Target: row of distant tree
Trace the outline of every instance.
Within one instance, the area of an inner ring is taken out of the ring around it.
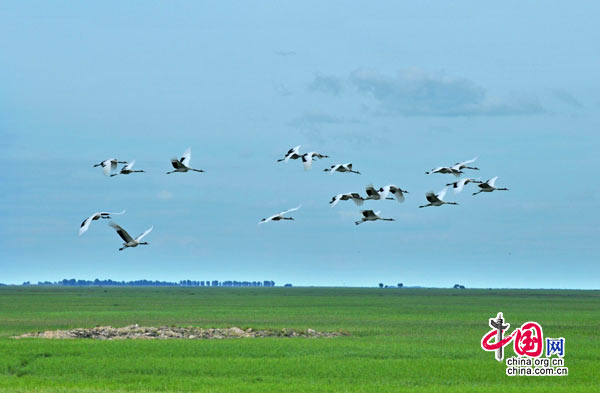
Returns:
[[[399,283],[395,286],[391,285],[386,285],[382,283],[380,283],[378,284],[379,288],[402,288],[404,287],[403,283]],[[455,289],[465,289],[465,287],[464,285],[456,284],[452,287]]]
[[[275,287],[275,282],[271,280],[257,281],[237,281],[233,280],[223,281],[214,280],[210,281],[182,280],[178,282],[163,281],[155,280],[115,281],[110,279],[102,280],[99,279],[91,280],[65,279],[53,282],[49,281],[40,281],[36,284],[26,281],[21,285],[58,286],[161,286],[184,287]]]
[[[379,283],[379,288],[392,288],[396,287],[392,285],[390,286],[382,284],[384,283]],[[395,286],[398,288],[403,288],[403,283],[399,283]]]

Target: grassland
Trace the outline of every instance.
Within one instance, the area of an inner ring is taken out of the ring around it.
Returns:
[[[600,392],[600,291],[382,289],[319,288],[83,288],[0,287],[0,392],[378,392]],[[105,325],[122,326],[135,323],[145,326],[174,325],[209,327],[291,328],[349,332],[352,336],[329,339],[272,338],[229,340],[130,340],[122,341],[13,339],[9,336],[32,331]],[[504,365],[495,361],[492,354],[480,350],[480,338],[488,331],[487,320],[501,310],[513,328],[531,319],[542,324],[546,336],[566,337],[565,362],[570,371],[567,377],[507,377]]]

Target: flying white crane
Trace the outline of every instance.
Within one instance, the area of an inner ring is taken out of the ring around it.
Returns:
[[[366,200],[377,200],[381,199],[381,197],[380,193],[376,190],[372,184],[370,184],[365,187],[366,195],[367,193],[367,198],[363,198]]]
[[[448,187],[446,187],[438,193],[436,194],[432,192],[430,192],[426,193],[426,197],[429,203],[430,204],[419,206],[419,208],[421,208],[431,206],[440,206],[445,204],[458,205],[458,203],[454,202],[446,202],[442,199],[445,197]]]
[[[103,219],[110,219],[112,214],[113,215],[117,215],[124,214],[125,210],[122,211],[117,213],[105,212],[97,212],[93,214],[89,217],[84,220],[80,226],[79,232],[79,236],[80,236],[88,230],[90,226],[92,221],[98,220],[102,218]]]
[[[329,168],[324,169],[324,171],[328,171],[332,174],[337,171],[338,172],[351,172],[356,174],[360,174],[360,172],[358,171],[354,171],[352,168],[352,163],[348,163],[344,164],[341,164],[333,165]]]
[[[496,176],[491,179],[487,180],[487,181],[477,185],[479,186],[480,190],[472,194],[476,195],[482,192],[492,192],[498,190],[503,190],[508,191],[508,188],[496,188],[495,183],[498,178],[498,176]]]
[[[258,224],[262,224],[271,221],[290,220],[294,220],[294,218],[292,217],[284,217],[285,214],[295,211],[301,208],[302,205],[300,205],[296,207],[279,213],[267,218],[263,218]]]
[[[470,164],[474,162],[479,158],[477,157],[474,158],[463,162],[459,162],[453,165],[451,168],[455,170],[460,171],[463,169],[479,170],[479,168],[475,167],[467,166]]]
[[[452,186],[453,189],[455,193],[459,193],[463,191],[464,186],[470,183],[482,183],[479,179],[467,178],[463,178],[455,182],[446,184],[446,186]]]
[[[148,245],[148,242],[141,242],[142,239],[152,231],[153,227],[151,227],[134,239],[121,227],[114,222],[110,222],[109,225],[115,229],[118,235],[122,238],[125,243],[123,243],[123,247],[119,248],[119,252],[129,247],[136,247],[139,245]]]
[[[343,194],[339,194],[333,197],[331,201],[330,200],[331,207],[333,207],[341,200],[345,201],[350,199],[358,206],[362,205],[364,200],[358,193],[347,193]]]
[[[94,165],[94,167],[96,167],[101,166],[103,170],[104,175],[107,176],[109,175],[111,171],[115,171],[116,170],[119,163],[126,164],[128,163],[125,161],[119,161],[115,158],[111,158]]]
[[[287,162],[291,159],[295,160],[302,157],[302,154],[300,154],[299,150],[301,146],[302,145],[298,145],[288,150],[288,151],[282,159],[278,159],[277,162],[279,162],[283,161]]]
[[[142,170],[134,170],[132,169],[136,161],[132,160],[131,162],[127,163],[127,165],[123,166],[119,173],[112,174],[110,175],[111,177],[119,175],[126,175],[132,173],[142,173],[146,171]]]
[[[383,188],[380,188],[380,191],[376,190],[372,184],[370,184],[365,187],[365,191],[368,197],[363,199],[366,200],[378,200],[382,199]],[[392,198],[387,196],[390,190],[388,190],[383,198],[384,199],[394,199]]]
[[[330,156],[319,154],[321,153],[314,152],[310,152],[302,155],[302,160],[304,167],[305,170],[310,170],[312,166],[312,162],[315,158],[316,159],[328,158]]]
[[[178,172],[186,172],[190,171],[201,172],[206,172],[203,170],[196,169],[189,167],[191,158],[191,150],[189,147],[183,154],[181,158],[177,159],[178,158],[172,158],[171,161],[172,166],[175,168],[173,171],[167,172],[167,174]]]
[[[443,166],[435,168],[430,171],[424,172],[427,174],[439,173],[444,174],[452,174],[458,178],[462,172],[462,169],[466,169],[479,170],[477,167],[473,167],[467,166],[477,160],[478,156],[474,158],[463,162],[459,162],[451,166]]]
[[[459,177],[461,173],[464,173],[462,171],[455,169],[452,167],[438,167],[424,173],[428,174],[428,175],[436,173],[447,174],[452,174],[457,177]]]
[[[380,212],[380,211],[375,212],[372,210],[363,210],[361,211],[363,218],[362,216],[360,221],[356,221],[355,224],[358,225],[365,222],[370,221],[384,220],[385,221],[395,221],[395,219],[391,218],[383,218],[379,216]]]
[[[408,193],[408,191],[404,190],[401,189],[401,188],[394,185],[386,185],[388,186],[381,187],[379,190],[380,197],[383,199],[394,199],[392,198],[388,198],[389,193],[391,193],[395,197],[397,201],[401,203],[405,201],[404,193]]]

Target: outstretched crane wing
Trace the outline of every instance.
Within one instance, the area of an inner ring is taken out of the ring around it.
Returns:
[[[191,159],[191,148],[187,148],[183,154],[179,161],[185,166],[187,166],[189,167]]]
[[[116,230],[118,235],[127,243],[128,243],[134,240],[124,229],[115,223],[110,221],[109,225]]]
[[[153,230],[153,226],[151,227],[137,237],[136,238],[135,240],[139,242],[140,241]]]

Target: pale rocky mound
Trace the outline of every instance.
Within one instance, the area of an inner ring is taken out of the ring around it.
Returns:
[[[238,327],[222,328],[170,327],[166,326],[158,327],[142,327],[137,324],[119,328],[107,326],[88,328],[80,328],[68,330],[62,330],[27,333],[13,338],[77,339],[84,338],[106,340],[129,339],[217,339],[240,338],[285,337],[327,338],[345,335],[345,333],[335,332],[319,332],[312,329],[302,330],[286,329],[254,330],[250,328],[244,330]]]

